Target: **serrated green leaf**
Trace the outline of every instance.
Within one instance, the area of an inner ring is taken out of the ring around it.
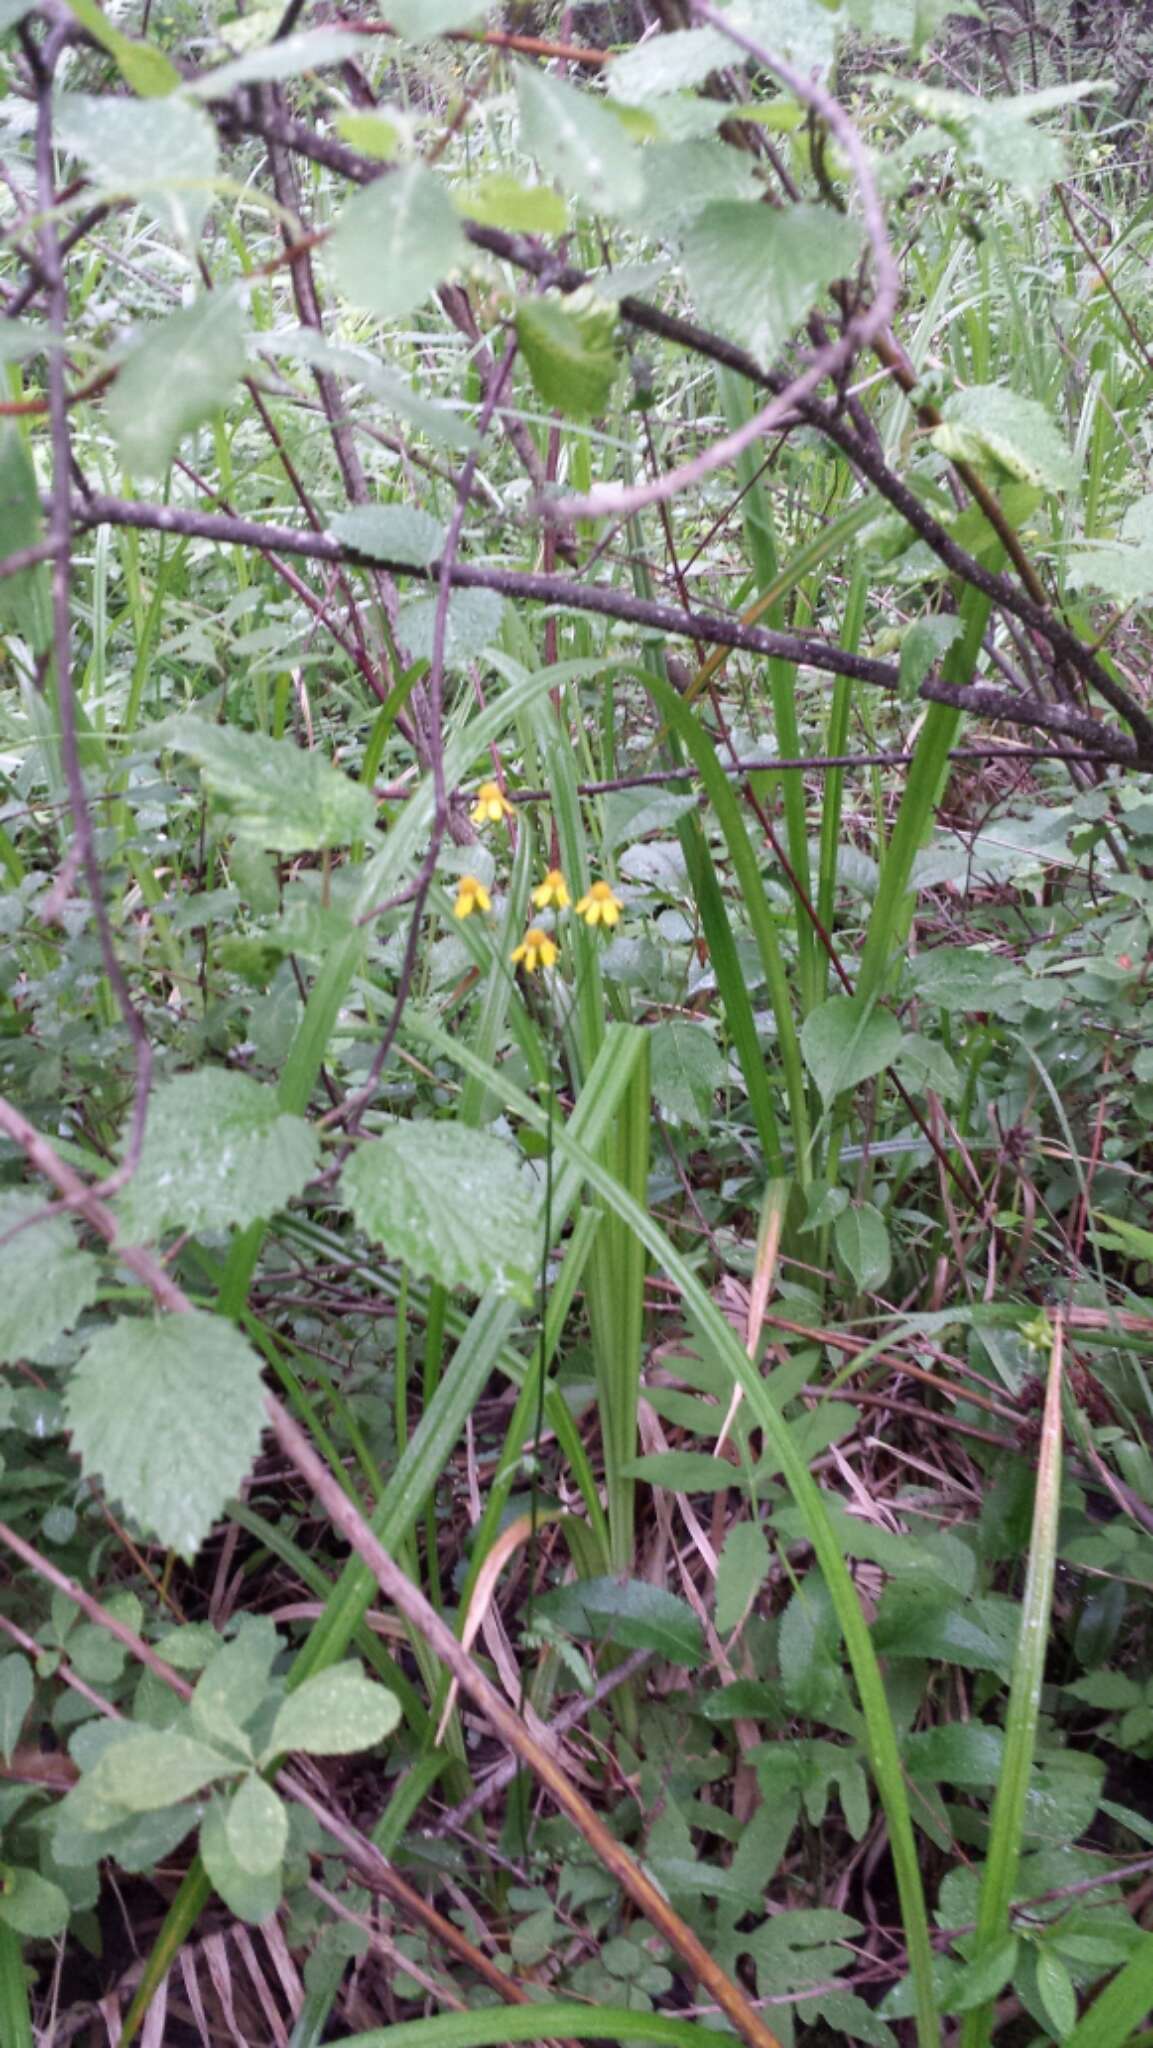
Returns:
[[[460,667],[479,656],[500,634],[505,602],[499,593],[481,588],[459,588],[452,591],[449,601],[444,640],[444,657],[447,667]],[[435,597],[409,600],[400,607],[397,623],[397,636],[414,659],[432,660],[437,602]]]
[[[1078,462],[1040,402],[1012,391],[1001,384],[975,385],[950,395],[943,406],[944,423],[929,436],[940,450],[951,457],[975,462],[990,458],[1017,481],[1051,490],[1064,492],[1075,487],[1079,473]]]
[[[38,484],[25,439],[14,424],[0,430],[0,551],[6,556],[38,544],[44,538]],[[48,566],[43,563],[0,581],[0,625],[24,638],[35,655],[47,648],[52,632]]]
[[[729,11],[732,22],[756,40],[803,67],[806,72],[824,71],[832,61],[844,23],[843,17],[824,4],[822,0],[770,0],[736,0]]]
[[[87,165],[97,192],[136,194],[154,219],[190,245],[198,239],[212,195],[210,188],[218,168],[217,132],[206,114],[184,98],[168,97],[145,101],[66,94],[60,101],[58,120],[61,143]]]
[[[250,1876],[260,1877],[279,1871],[288,1839],[288,1817],[283,1803],[274,1790],[254,1772],[244,1779],[227,1806],[225,1823],[229,1845],[238,1866]]]
[[[359,1227],[417,1273],[480,1295],[490,1287],[530,1304],[536,1283],[537,1232],[535,1200],[523,1177],[517,1155],[497,1137],[454,1123],[423,1120],[390,1126],[379,1138],[358,1148],[345,1168],[342,1185]]]
[[[342,846],[370,835],[376,814],[372,792],[337,769],[319,752],[229,726],[216,726],[189,713],[169,721],[162,730],[167,744],[196,763],[213,794],[227,803],[236,835],[268,851],[290,853]]]
[[[198,1792],[211,1783],[236,1772],[237,1764],[219,1751],[177,1729],[163,1730],[136,1728],[123,1740],[106,1750],[89,1775],[90,1790],[98,1800],[135,1814],[165,1808]]]
[[[199,1850],[208,1876],[225,1905],[240,1919],[257,1926],[271,1918],[280,1903],[282,1880],[279,1868],[260,1874],[254,1874],[244,1869],[235,1857],[227,1826],[227,1803],[220,1799],[213,1799],[200,1826]]]
[[[0,1863],[0,1921],[29,1939],[50,1939],[62,1933],[71,1917],[68,1899],[62,1888],[30,1868]]]
[[[767,1576],[770,1563],[769,1545],[763,1526],[759,1521],[747,1520],[734,1524],[727,1533],[718,1562],[716,1578],[715,1619],[718,1632],[726,1636],[743,1620]]]
[[[298,77],[307,72],[345,62],[363,55],[363,39],[355,33],[335,27],[319,27],[287,35],[260,48],[250,50],[196,79],[185,90],[202,100],[226,98],[240,86]]]
[[[420,508],[402,504],[382,504],[367,506],[355,506],[333,516],[328,523],[328,530],[339,541],[371,559],[427,567],[437,560],[443,547],[445,529],[442,523]]]
[[[932,1090],[948,1102],[959,1098],[963,1082],[955,1062],[942,1045],[920,1034],[907,1032],[902,1038],[894,1064],[895,1070],[902,1081],[915,1091]]]
[[[612,60],[606,74],[612,96],[627,103],[644,106],[654,97],[702,84],[712,72],[731,67],[739,60],[739,50],[730,38],[714,27],[707,26],[657,35]]]
[[[836,1249],[858,1289],[866,1293],[883,1286],[891,1269],[891,1251],[887,1227],[880,1213],[872,1203],[863,1202],[851,1204],[836,1217],[833,1228]]]
[[[300,1194],[317,1167],[320,1140],[305,1119],[281,1113],[275,1088],[242,1073],[207,1067],[162,1083],[151,1100],[144,1143],[137,1170],[118,1203],[123,1242],[151,1239],[175,1224],[194,1232],[244,1225],[269,1216]]]
[[[914,621],[904,634],[901,642],[899,676],[901,692],[907,698],[914,696],[928,673],[947,651],[961,631],[960,620],[955,613],[929,614]]]
[[[568,224],[567,209],[563,198],[546,185],[527,185],[509,175],[496,173],[480,179],[454,193],[454,202],[462,215],[481,225],[504,228],[513,232],[552,236],[563,234]]]
[[[670,1662],[690,1667],[698,1663],[705,1652],[700,1624],[687,1604],[662,1587],[643,1581],[607,1577],[574,1582],[540,1597],[534,1610],[557,1628],[581,1639],[611,1641],[624,1648],[649,1648]]]
[[[391,1734],[400,1721],[400,1705],[394,1694],[379,1684],[366,1678],[357,1665],[343,1663],[309,1678],[290,1693],[277,1714],[265,1752],[265,1760],[297,1750],[320,1755],[350,1754],[375,1745]]]
[[[465,256],[469,246],[442,180],[418,163],[408,163],[373,182],[343,205],[330,244],[335,280],[349,302],[383,319],[397,319],[421,303]]]
[[[483,18],[486,0],[389,0],[389,21],[398,36],[412,42],[424,42],[447,33],[470,27]]]
[[[587,302],[583,312],[568,301],[539,297],[519,302],[516,319],[518,341],[541,402],[579,419],[604,413],[616,378],[618,365],[614,343],[616,322],[615,308],[596,301]]]
[[[101,1478],[106,1490],[166,1545],[191,1557],[250,1469],[258,1449],[265,1416],[260,1360],[238,1331],[222,1318],[198,1311],[157,1320],[120,1320],[97,1335],[70,1376],[66,1397],[68,1421],[86,1476]]]
[[[10,1762],[32,1703],[34,1684],[31,1665],[26,1657],[14,1653],[0,1659],[0,1759]]]
[[[860,255],[861,231],[855,222],[829,208],[804,202],[777,213],[758,201],[720,200],[705,207],[692,221],[682,241],[686,280],[700,315],[738,338],[762,364],[769,366],[828,285],[852,272]]]
[[[136,476],[162,477],[184,436],[209,419],[226,403],[245,368],[245,335],[243,307],[238,294],[223,290],[204,293],[194,304],[149,327],[128,354],[109,393],[105,409],[124,465]]]
[[[924,85],[889,74],[879,81],[884,90],[908,103],[924,118],[942,131],[942,147],[955,143],[963,158],[993,180],[1007,184],[1032,201],[1052,183],[1066,174],[1066,155],[1059,138],[1033,126],[1039,118],[1103,89],[1099,81],[1084,80],[1002,99]]]
[[[832,996],[809,1013],[800,1033],[803,1058],[825,1104],[884,1070],[894,1060],[902,1038],[899,1025],[893,1015],[854,996]]]
[[[668,1019],[653,1027],[650,1036],[651,1078],[653,1097],[661,1108],[684,1123],[700,1128],[707,1127],[712,1117],[714,1096],[727,1080],[727,1062],[707,1029],[683,1019]]]
[[[545,72],[521,66],[516,74],[523,146],[566,193],[611,216],[626,214],[640,204],[644,189],[641,157],[615,114],[591,93]]]
[[[65,1216],[52,1216],[23,1229],[0,1246],[0,1360],[34,1359],[65,1331],[74,1328],[99,1291],[101,1269],[97,1258],[77,1247],[73,1223]],[[46,1200],[31,1191],[13,1191],[0,1197],[0,1238],[30,1217],[44,1212]]]

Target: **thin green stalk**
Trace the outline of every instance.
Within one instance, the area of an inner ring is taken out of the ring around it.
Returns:
[[[652,2042],[662,2048],[732,2048],[733,2036],[661,2015],[622,2008],[563,2002],[534,2003],[530,2005],[441,2014],[430,2019],[400,2023],[348,2037],[344,2048],[501,2048],[504,2043],[535,2041],[558,2036],[580,2041]]]
[[[35,2048],[26,1976],[20,1937],[6,1922],[0,1920],[0,2037],[7,2048]]]
[[[1061,1483],[1062,1427],[1063,1329],[1059,1313],[1053,1328],[1046,1397],[1038,1455],[1034,1509],[1018,1639],[1014,1660],[1006,1719],[1004,1755],[993,1807],[988,1848],[979,1897],[973,1961],[976,1966],[1006,1939],[1021,1853],[1030,1778],[1032,1771],[1048,1642],[1055,1571]],[[995,2003],[991,2001],[964,2015],[961,2048],[984,2048],[991,2034]]]

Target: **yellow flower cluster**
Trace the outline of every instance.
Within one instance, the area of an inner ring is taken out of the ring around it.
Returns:
[[[575,913],[591,928],[613,929],[620,920],[622,905],[609,883],[597,880],[575,904]],[[530,925],[521,943],[512,951],[512,961],[529,973],[554,967],[559,951],[555,939],[538,925]],[[550,868],[532,892],[532,904],[537,911],[550,910],[561,912],[572,907],[572,900],[565,876],[560,868]],[[512,807],[496,781],[481,783],[470,816],[477,825],[499,823],[512,813]],[[468,873],[459,879],[454,913],[457,918],[465,918],[478,910],[486,914],[491,908],[490,892],[478,878]]]

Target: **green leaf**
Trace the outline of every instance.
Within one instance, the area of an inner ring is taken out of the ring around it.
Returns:
[[[733,23],[759,42],[804,68],[806,72],[825,71],[832,61],[845,22],[820,0],[768,0],[736,0],[730,11]],[[731,45],[730,65],[736,60],[736,45]]]
[[[895,1070],[904,1084],[918,1093],[930,1088],[947,1102],[957,1100],[962,1090],[961,1076],[952,1057],[938,1042],[916,1033],[908,1033],[903,1036],[894,1062]]]
[[[320,1148],[319,1137],[303,1118],[282,1114],[275,1089],[240,1072],[207,1067],[162,1083],[151,1100],[145,1138],[137,1171],[118,1203],[122,1241],[151,1240],[174,1224],[195,1232],[245,1225],[275,1212],[301,1193],[316,1167]]]
[[[527,185],[510,175],[497,173],[478,180],[453,193],[454,203],[461,214],[481,225],[502,228],[519,233],[554,236],[564,233],[568,223],[566,206],[562,197],[546,185]]]
[[[627,1462],[623,1469],[624,1476],[641,1479],[649,1484],[688,1494],[730,1491],[734,1482],[733,1467],[723,1458],[719,1459],[700,1452],[683,1451],[643,1454]]]
[[[266,1617],[245,1614],[235,1637],[215,1650],[198,1678],[190,1704],[190,1714],[199,1731],[214,1741],[231,1741],[264,1703],[271,1686],[271,1668],[283,1645],[274,1624]]]
[[[384,319],[398,319],[420,303],[467,255],[468,243],[442,180],[418,163],[409,163],[371,183],[343,206],[330,243],[336,283],[349,302]]]
[[[292,1692],[278,1711],[265,1752],[265,1760],[297,1750],[323,1755],[350,1754],[375,1745],[392,1733],[400,1719],[400,1705],[394,1694],[365,1677],[357,1665],[341,1663],[306,1680]]]
[[[254,1772],[245,1778],[227,1806],[225,1824],[230,1848],[238,1866],[249,1875],[259,1877],[279,1870],[287,1844],[288,1818],[283,1802],[271,1787]]]
[[[61,142],[87,165],[98,192],[137,194],[151,217],[189,245],[197,242],[212,195],[210,187],[219,167],[216,130],[204,111],[180,97],[156,98],[143,103],[124,98],[66,94],[60,101],[58,119]]]
[[[65,1405],[76,1451],[87,1477],[100,1476],[107,1491],[163,1543],[190,1558],[249,1471],[258,1449],[265,1416],[260,1360],[235,1328],[221,1318],[199,1311],[155,1320],[121,1319],[97,1335],[70,1376]]]
[[[692,1667],[704,1656],[703,1636],[698,1620],[686,1603],[660,1586],[637,1580],[597,1578],[575,1582],[539,1597],[533,1611],[549,1620],[553,1626],[581,1639],[610,1641],[624,1648],[649,1648],[669,1662]]]
[[[1062,2040],[1072,2032],[1077,2020],[1077,2000],[1076,1991],[1066,1966],[1052,1948],[1041,1945],[1036,1955],[1036,1982],[1040,1999],[1051,2022],[1058,2040]]]
[[[196,762],[213,794],[228,805],[230,821],[239,837],[272,852],[290,853],[340,846],[371,835],[376,808],[372,792],[337,769],[319,752],[228,726],[218,726],[189,713],[169,721],[162,729],[165,744]]]
[[[957,638],[961,630],[961,621],[955,613],[929,614],[914,621],[905,632],[901,641],[899,675],[901,693],[907,699],[914,696],[927,675]]]
[[[804,202],[777,213],[758,201],[722,200],[707,205],[693,220],[684,237],[683,260],[687,282],[701,317],[735,335],[763,365],[769,366],[828,285],[852,272],[860,254],[861,232],[856,223],[828,208]]]
[[[771,1559],[768,1542],[763,1525],[759,1521],[747,1520],[735,1524],[728,1530],[719,1559],[716,1576],[715,1619],[718,1632],[724,1636],[742,1622],[768,1574]]]
[[[228,1805],[219,1798],[212,1801],[200,1825],[199,1850],[209,1879],[228,1909],[242,1920],[257,1926],[270,1919],[279,1906],[282,1890],[282,1880],[279,1868],[258,1875],[245,1870],[235,1857],[227,1823]]]
[[[422,396],[390,365],[382,362],[366,348],[334,343],[306,327],[261,337],[261,347],[269,353],[301,360],[319,369],[327,369],[354,385],[358,384],[383,407],[399,415],[437,444],[466,452],[476,445],[476,433],[467,421],[457,418],[451,409]]]
[[[29,1868],[0,1863],[0,1921],[29,1939],[50,1939],[64,1932],[70,1917],[68,1897],[60,1887]]]
[[[611,216],[627,214],[641,203],[644,188],[642,160],[620,121],[600,99],[560,78],[522,66],[517,69],[517,86],[523,146],[566,193]]]
[[[1032,126],[1036,119],[1103,89],[1100,82],[1086,80],[1002,99],[918,84],[890,74],[876,80],[884,90],[906,102],[941,131],[941,148],[955,144],[964,158],[991,179],[1008,184],[1030,201],[1067,173],[1066,155],[1059,139]]]
[[[538,1248],[535,1202],[515,1152],[499,1138],[456,1123],[425,1120],[392,1125],[377,1139],[359,1147],[345,1168],[342,1185],[359,1227],[419,1275],[478,1294],[492,1288],[530,1305],[534,1294]]]
[[[683,1123],[706,1129],[711,1122],[715,1093],[724,1086],[728,1076],[727,1062],[708,1029],[681,1019],[668,1019],[653,1027],[650,1036],[652,1093],[659,1106]]]
[[[840,1653],[840,1632],[825,1581],[815,1572],[808,1575],[793,1594],[780,1619],[778,1630],[778,1654],[782,1681],[790,1710],[808,1719],[822,1720],[845,1695]]]
[[[460,588],[452,591],[449,601],[444,640],[444,657],[447,667],[461,667],[479,656],[500,634],[505,603],[499,593],[481,588]],[[414,659],[432,660],[437,602],[435,597],[409,600],[400,606],[397,623],[397,636]]]
[[[67,1216],[55,1215],[23,1229],[0,1246],[0,1359],[36,1359],[65,1331],[74,1328],[99,1291],[101,1269],[97,1258],[76,1246],[74,1226]],[[13,1191],[0,1197],[0,1237],[46,1208],[45,1199],[33,1192]]]
[[[543,403],[576,418],[597,416],[606,410],[619,367],[615,350],[616,310],[587,291],[564,300],[542,297],[519,301],[516,318],[517,337],[536,391]]]
[[[163,97],[180,88],[183,82],[180,74],[163,53],[151,43],[136,41],[124,35],[110,23],[96,0],[66,0],[70,10],[98,45],[109,52],[126,82],[134,92],[146,98]]]
[[[832,996],[809,1013],[800,1034],[802,1056],[824,1102],[829,1105],[840,1094],[883,1071],[894,1060],[902,1038],[899,1025],[891,1013],[854,996]]]
[[[0,1659],[0,1756],[9,1764],[33,1700],[34,1684],[31,1665],[26,1657],[14,1653]]]
[[[948,457],[974,462],[990,459],[1017,481],[1058,492],[1074,489],[1080,473],[1080,464],[1040,403],[998,384],[975,385],[950,395],[943,406],[944,424],[934,429],[929,439]]]
[[[387,118],[384,114],[347,110],[336,114],[334,125],[337,133],[354,151],[378,161],[391,161],[399,154],[403,131],[398,122]]]
[[[608,86],[615,99],[645,107],[652,98],[702,84],[712,72],[728,68],[739,62],[742,54],[730,38],[714,27],[705,27],[657,35],[612,60],[607,70]]]
[[[44,538],[38,484],[25,439],[14,424],[0,430],[0,551],[6,556],[38,544]],[[52,636],[48,565],[42,564],[0,580],[0,625],[24,638],[34,655],[44,651]]]
[[[1004,1757],[1004,1734],[1000,1728],[977,1721],[962,1723],[946,1723],[913,1733],[906,1738],[903,1754],[906,1768],[914,1781],[929,1783],[943,1782],[959,1787],[996,1785]]]
[[[30,12],[35,4],[35,0],[0,0],[0,33],[5,32],[14,26]]]
[[[239,295],[223,290],[204,293],[190,306],[149,327],[125,359],[107,398],[106,412],[124,464],[135,476],[163,476],[183,437],[212,417],[226,402],[245,368],[244,312]]]
[[[288,35],[244,54],[193,81],[185,90],[197,98],[208,100],[226,98],[239,86],[298,77],[305,73],[363,56],[364,40],[353,32],[333,27],[319,27]]]
[[[328,531],[343,544],[372,559],[427,568],[438,559],[443,546],[445,529],[440,521],[419,508],[399,503],[352,507],[332,517],[328,523]]]
[[[851,1203],[834,1221],[834,1241],[839,1255],[858,1289],[864,1293],[883,1287],[891,1269],[891,1254],[888,1230],[881,1214],[871,1202]]]
[[[482,19],[485,11],[485,0],[390,0],[388,18],[397,35],[408,41],[420,43],[450,32],[470,27]]]
[[[219,1751],[176,1729],[160,1731],[135,1727],[129,1735],[106,1750],[87,1776],[93,1797],[135,1814],[165,1808],[196,1793],[220,1778],[236,1774],[237,1763]]]

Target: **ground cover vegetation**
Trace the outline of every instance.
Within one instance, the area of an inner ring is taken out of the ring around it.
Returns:
[[[1151,8],[1115,0],[618,0],[611,5],[189,0],[0,0],[0,630],[0,2034],[5,2048],[83,2041],[463,2048],[512,2040],[1112,2048],[1148,2041],[1153,1992],[1153,1144],[1153,697]]]

